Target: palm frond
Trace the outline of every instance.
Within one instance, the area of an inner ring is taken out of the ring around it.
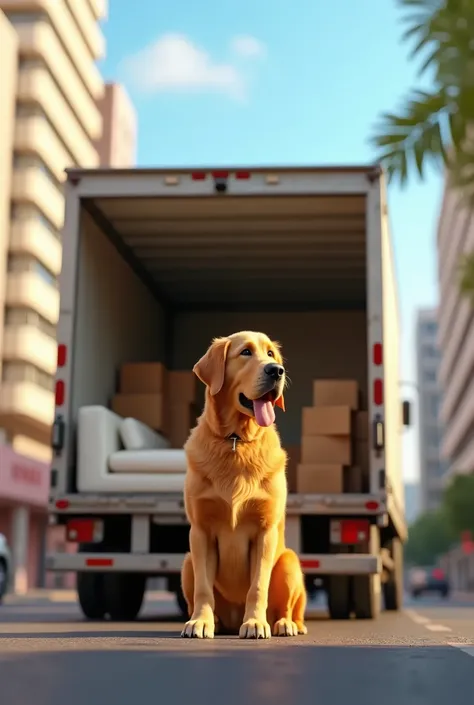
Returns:
[[[449,140],[449,117],[452,106],[448,96],[442,92],[437,93],[418,90],[413,92],[406,102],[406,107],[403,113],[399,115],[389,113],[383,114],[371,142],[379,149],[378,158],[387,170],[389,180],[398,177],[401,184],[406,182],[409,169],[413,164],[422,179],[426,161],[430,160],[437,164],[447,164],[446,134]]]

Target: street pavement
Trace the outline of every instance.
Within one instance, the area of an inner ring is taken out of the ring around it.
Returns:
[[[312,604],[309,613],[307,636],[251,642],[229,637],[200,641],[179,638],[182,621],[177,613],[173,597],[164,593],[150,595],[138,622],[124,624],[85,622],[72,596],[51,593],[48,597],[8,598],[0,610],[0,703],[7,705],[173,705],[225,705],[267,705],[474,705],[474,602],[463,599],[445,601],[435,597],[406,602],[406,608],[399,614],[385,613],[376,621],[328,621],[323,603]]]

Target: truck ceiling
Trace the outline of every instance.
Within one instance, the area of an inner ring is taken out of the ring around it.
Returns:
[[[277,189],[270,193],[238,195],[226,194],[180,195],[178,187],[173,195],[87,198],[82,201],[82,205],[164,303],[177,308],[268,309],[291,310],[345,308],[365,308],[367,283],[366,246],[366,198],[362,193],[314,195],[279,193]],[[69,172],[69,180],[87,175],[108,174],[107,170],[75,170]],[[114,178],[120,178],[121,170],[114,170]],[[129,178],[134,172],[124,170],[123,175]],[[167,170],[167,174],[180,174],[179,170]],[[148,170],[136,170],[143,175]]]

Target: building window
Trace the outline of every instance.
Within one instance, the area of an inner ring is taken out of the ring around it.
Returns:
[[[63,185],[43,162],[37,157],[15,154],[13,161],[13,169],[24,169],[33,168],[37,169],[48,178],[51,184],[55,186],[62,194],[63,190]]]
[[[422,323],[422,330],[424,334],[432,336],[437,334],[437,323],[433,321],[426,321]]]
[[[8,271],[20,273],[23,272],[34,272],[51,287],[58,288],[58,280],[47,268],[34,257],[26,255],[9,255],[8,266]]]
[[[436,372],[435,370],[429,369],[425,369],[423,373],[423,380],[430,383],[432,382],[436,382],[437,377]]]
[[[2,376],[3,381],[8,382],[29,382],[37,385],[48,391],[52,392],[54,389],[54,378],[50,375],[31,364],[16,362],[7,362],[9,361],[3,363]]]
[[[24,308],[17,308],[7,307],[5,314],[5,325],[30,325],[37,328],[44,334],[56,340],[57,331],[55,326],[41,316],[38,312]]]
[[[31,205],[16,204],[14,203],[11,207],[10,218],[12,222],[17,221],[37,221],[54,236],[57,240],[61,241],[61,234],[37,208]]]

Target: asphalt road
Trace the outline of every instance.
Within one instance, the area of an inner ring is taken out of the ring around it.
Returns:
[[[173,599],[148,601],[140,621],[129,624],[84,622],[75,603],[30,599],[10,600],[0,608],[0,703],[7,705],[176,705],[243,705],[245,700],[251,705],[389,705],[474,705],[474,602],[446,602],[433,598],[409,603],[401,614],[384,614],[376,621],[331,622],[326,618],[323,605],[312,608],[308,636],[293,638],[273,638],[269,641],[249,642],[226,637],[203,641],[179,639],[181,621],[176,615]]]

